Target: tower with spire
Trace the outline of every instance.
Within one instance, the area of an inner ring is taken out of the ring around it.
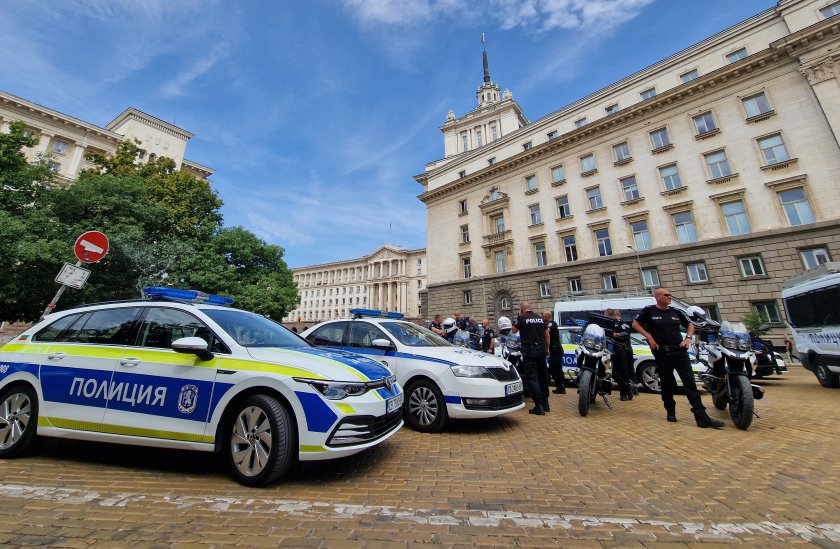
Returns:
[[[476,150],[492,143],[528,124],[527,120],[509,90],[500,93],[500,88],[491,78],[484,34],[482,34],[483,81],[476,91],[477,107],[459,118],[452,109],[448,111],[444,125],[440,128],[444,136],[445,158]]]

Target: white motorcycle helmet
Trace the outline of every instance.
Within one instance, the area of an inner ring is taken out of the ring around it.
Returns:
[[[443,331],[447,334],[451,334],[458,330],[457,324],[454,318],[448,317],[443,321],[442,326]]]
[[[512,327],[512,323],[508,317],[503,316],[498,319],[497,325],[499,332],[505,335],[510,331]]]
[[[686,313],[690,322],[697,327],[701,328],[707,325],[707,321],[706,314],[704,310],[700,307],[695,305],[688,308]]]

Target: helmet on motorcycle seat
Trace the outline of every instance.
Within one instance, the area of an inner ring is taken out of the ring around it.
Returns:
[[[688,308],[686,312],[688,317],[689,321],[697,327],[703,327],[707,324],[707,320],[705,311],[700,307],[695,305]]]
[[[512,323],[508,317],[503,316],[498,319],[497,325],[500,332],[505,331],[509,331],[512,327]]]
[[[442,328],[446,334],[450,334],[454,332],[458,329],[456,322],[454,318],[449,317],[444,320],[442,324]]]

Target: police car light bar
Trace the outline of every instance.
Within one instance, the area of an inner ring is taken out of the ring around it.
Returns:
[[[397,312],[386,312],[376,309],[370,309],[354,308],[349,310],[349,313],[353,315],[357,318],[364,317],[384,317],[394,319],[403,319],[405,314]]]
[[[223,296],[208,294],[195,290],[188,290],[165,287],[144,287],[143,294],[148,298],[168,299],[190,303],[199,303],[219,305],[230,305],[234,302],[233,298]]]

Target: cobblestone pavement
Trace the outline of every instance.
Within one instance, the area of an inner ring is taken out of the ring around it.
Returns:
[[[724,430],[699,429],[693,424],[685,397],[678,397],[678,424],[666,423],[659,397],[645,394],[631,402],[612,401],[612,411],[600,400],[585,419],[577,414],[575,392],[551,396],[552,412],[541,418],[523,411],[495,420],[458,423],[442,434],[426,435],[404,429],[389,441],[363,454],[332,462],[296,465],[288,479],[266,489],[246,489],[229,478],[219,460],[208,454],[47,440],[37,456],[0,462],[0,545],[74,547],[203,547],[236,545],[242,547],[406,547],[449,546],[598,547],[689,547],[712,542],[718,547],[746,543],[758,547],[805,545],[840,548],[840,468],[837,463],[840,452],[840,391],[821,388],[813,375],[796,366],[786,376],[762,381],[767,396],[757,404],[758,417],[748,432],[734,429],[727,413],[715,410],[704,394],[710,415],[728,422]]]

